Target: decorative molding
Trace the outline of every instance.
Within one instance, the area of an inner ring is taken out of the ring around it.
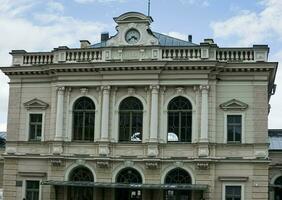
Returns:
[[[62,165],[62,161],[63,160],[59,159],[54,158],[56,159],[51,159],[50,161],[52,165],[52,166],[56,167],[60,167]]]
[[[18,175],[24,177],[46,177],[47,175],[47,173],[45,172],[18,172]]]
[[[221,104],[220,105],[219,107],[224,110],[246,110],[248,108],[248,104],[247,104],[235,99],[233,99],[231,100]]]
[[[126,160],[125,162],[124,160],[124,165],[127,167],[131,167],[135,164],[134,163],[133,161]]]
[[[149,169],[157,169],[159,166],[159,161],[155,161],[153,160],[151,161],[147,161],[145,164],[146,168]]]
[[[243,177],[237,176],[219,176],[218,179],[220,181],[236,182],[244,182],[248,181],[249,177],[245,177],[241,176]]]
[[[25,103],[24,102],[24,106],[27,110],[34,109],[38,109],[45,110],[47,109],[49,105],[46,103],[36,98],[35,98],[31,100]]]
[[[86,96],[88,93],[88,88],[80,88],[81,95],[82,95]]]
[[[82,159],[78,159],[77,161],[76,159],[76,164],[81,165],[85,165],[86,161]]]
[[[64,94],[65,89],[64,85],[63,87],[57,87],[57,90],[59,94]]]

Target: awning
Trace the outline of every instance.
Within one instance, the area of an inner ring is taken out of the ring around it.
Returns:
[[[109,183],[93,182],[89,182],[69,181],[57,181],[50,180],[46,181],[42,181],[41,184],[44,185],[65,186],[85,187],[106,188],[118,188],[145,189],[160,189],[181,190],[188,190],[199,191],[203,191],[208,189],[208,185],[198,184],[139,184],[131,183],[133,184],[115,183]]]

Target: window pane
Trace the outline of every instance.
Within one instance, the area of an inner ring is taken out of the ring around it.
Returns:
[[[26,181],[26,200],[39,200],[39,181]]]
[[[143,119],[141,118],[143,118],[142,113],[138,112],[136,113],[132,112],[132,117],[131,121],[132,119],[131,136],[131,141],[138,142],[138,141],[142,141],[142,126],[143,122],[142,124]]]
[[[172,133],[176,135],[177,137],[178,139],[179,137],[179,122],[180,124],[179,114],[176,112],[169,112],[168,115],[168,133]]]
[[[130,114],[127,112],[122,112],[120,113],[119,128],[119,140],[122,141],[129,141],[130,133]]]
[[[225,199],[227,200],[231,199],[229,200],[241,200],[241,186],[226,186],[225,189]]]
[[[182,142],[191,142],[191,129],[192,117],[190,112],[182,112],[180,113],[181,115],[181,119],[180,128],[181,130],[180,135],[181,133],[180,140]]]
[[[35,140],[41,140],[42,128],[42,114],[30,114],[29,119],[29,139],[34,141]]]
[[[242,116],[240,115],[228,115],[227,118],[227,141],[230,142],[241,142],[242,128]]]
[[[74,115],[74,125],[73,129],[74,133],[74,140],[82,140],[83,130],[83,113],[79,112],[75,112]]]

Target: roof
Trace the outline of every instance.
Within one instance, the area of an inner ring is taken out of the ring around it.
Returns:
[[[160,47],[161,46],[171,46],[175,47],[188,46],[196,46],[198,45],[191,42],[184,40],[183,40],[176,38],[163,34],[155,32],[152,32],[153,35],[158,39]],[[104,47],[106,46],[106,42],[102,42],[98,43],[91,45],[92,48],[97,48]]]
[[[282,150],[282,129],[269,129],[268,133],[269,135],[269,141],[270,145],[269,146],[269,150]]]

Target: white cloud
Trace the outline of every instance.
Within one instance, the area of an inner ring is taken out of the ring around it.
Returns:
[[[170,35],[169,36],[183,40],[188,40],[188,35],[177,32],[171,31],[173,32],[170,32],[166,35]]]
[[[180,0],[181,3],[184,4],[197,5],[205,7],[208,7],[210,5],[210,1],[208,0]]]
[[[107,3],[114,2],[118,2],[122,3],[126,1],[127,0],[74,0],[76,3],[85,4],[97,2],[100,3]]]
[[[274,37],[278,37],[278,39],[282,40],[282,11],[281,13],[282,7],[282,0],[265,0],[261,1],[264,8],[261,12],[243,11],[240,12],[236,15],[224,21],[210,23],[213,30],[215,38],[225,38],[229,39],[234,36],[239,38],[238,45],[249,45],[255,43],[259,43],[263,42],[267,39]]]
[[[258,43],[268,43],[267,41],[273,40],[277,42],[282,40],[282,0],[261,0],[260,2],[263,8],[260,12],[246,11],[241,11],[236,15],[230,18],[223,21],[218,22],[214,22],[211,24],[214,34],[215,38],[222,38],[232,40],[233,36],[234,37],[238,38],[238,43],[235,45],[241,46],[250,45]],[[281,104],[282,94],[282,69],[278,68],[276,79],[277,89],[275,95],[271,97],[270,103],[272,108],[269,115],[269,128],[281,128],[281,118],[282,108]],[[269,54],[271,56],[270,60],[275,61],[282,63],[282,52],[281,47],[279,52],[274,55]]]
[[[97,22],[80,20],[72,17],[63,15],[63,6],[52,0],[40,0],[36,1],[28,0],[0,0],[0,22],[1,26],[0,49],[0,66],[9,66],[11,63],[11,57],[8,53],[13,49],[24,49],[28,51],[32,51],[51,50],[55,47],[63,45],[70,46],[77,46],[80,39],[87,39],[93,42],[97,42],[101,32],[105,31],[108,26],[105,24]],[[6,130],[6,122],[8,99],[8,79],[1,71],[0,74],[0,130]],[[27,12],[29,13],[33,13],[33,19],[24,17]],[[37,4],[44,4],[40,6],[44,10],[37,10]]]

